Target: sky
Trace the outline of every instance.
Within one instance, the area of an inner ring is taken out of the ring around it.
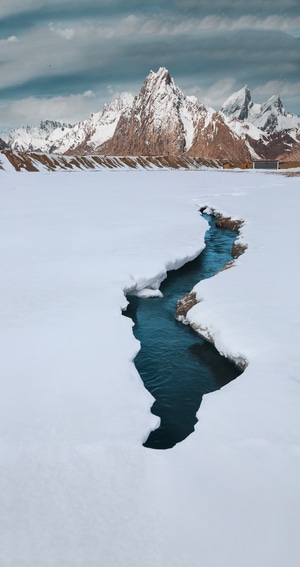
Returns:
[[[137,94],[150,70],[157,71],[160,66],[166,67],[185,95],[194,95],[202,102],[218,110],[227,97],[247,84],[255,102],[262,102],[274,94],[280,95],[286,110],[300,115],[300,4],[299,0],[184,0],[144,1],[134,0],[35,0],[0,0],[0,133],[19,126],[39,123],[47,119],[73,123],[86,118],[125,91]]]

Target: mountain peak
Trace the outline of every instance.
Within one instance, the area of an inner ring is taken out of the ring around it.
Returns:
[[[148,76],[152,75],[151,76],[156,78],[157,79],[165,79],[168,83],[171,79],[171,77],[167,68],[165,67],[160,67],[157,72],[151,71],[150,72]]]
[[[73,126],[72,124],[68,124],[63,122],[50,120],[45,120],[40,122],[40,128],[49,132],[58,128],[72,128]]]
[[[168,70],[164,67],[160,67],[157,72],[150,71],[139,93],[135,98],[135,102],[134,104],[136,113],[139,114],[141,108],[146,109],[149,115],[159,113],[160,117],[165,113],[168,115],[171,110],[171,107],[177,106],[185,97],[170,75]]]
[[[103,110],[108,111],[106,110],[119,111],[125,109],[128,107],[131,107],[133,102],[134,98],[132,94],[128,92],[121,92],[115,99],[109,103],[105,103]]]
[[[283,107],[283,105],[279,95],[273,95],[264,103],[261,106],[265,111],[268,110],[276,109],[279,114],[286,115],[286,113]]]
[[[156,72],[156,77],[161,79],[163,81],[168,85],[172,83],[173,81],[169,72],[165,67],[160,67],[157,73]]]
[[[261,105],[252,102],[249,87],[245,85],[229,97],[222,106],[220,113],[216,112],[202,104],[194,97],[184,95],[174,81],[166,67],[160,67],[156,72],[150,71],[143,84],[140,91],[134,98],[129,93],[123,93],[97,113],[93,113],[89,118],[72,126],[58,122],[45,121],[39,126],[28,126],[5,134],[0,142],[0,151],[7,146],[12,149],[23,151],[42,151],[50,153],[77,154],[97,153],[111,155],[181,155],[185,154],[218,159],[245,160],[251,157],[267,159],[292,152],[298,145],[300,125],[299,117],[286,112],[279,97],[274,95]]]
[[[278,95],[273,95],[265,102],[261,104],[260,109],[260,113],[257,119],[257,125],[263,130],[267,132],[272,133],[276,131],[290,127],[298,122],[297,118],[290,115],[288,116],[284,108],[281,100]]]
[[[165,153],[177,155],[190,149],[201,116],[205,108],[194,99],[187,100],[183,93],[175,83],[168,70],[164,67],[160,67],[157,72],[151,71],[146,78],[139,93],[135,97],[130,115],[127,120],[123,120],[121,126],[121,133],[114,137],[108,151],[118,155],[124,151],[124,138],[128,141],[125,151],[132,155],[141,155],[145,154],[158,155]]]
[[[164,88],[170,86],[171,88],[175,86],[175,84],[168,70],[164,67],[160,67],[157,72],[151,71],[146,78],[143,86],[151,90],[155,89]]]
[[[230,119],[234,118],[244,122],[250,123],[263,132],[270,134],[284,130],[295,128],[299,128],[299,120],[297,116],[287,113],[284,108],[281,100],[278,95],[273,95],[265,102],[261,104],[253,103],[249,89],[246,84],[243,88],[236,92],[227,99],[221,108],[221,112]]]
[[[252,105],[251,94],[249,89],[246,84],[243,88],[236,92],[226,99],[220,110],[224,115],[236,118],[240,120],[244,120],[248,118],[249,112]]]

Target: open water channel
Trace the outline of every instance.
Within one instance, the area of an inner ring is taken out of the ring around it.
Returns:
[[[209,224],[205,239],[206,247],[198,257],[177,270],[169,271],[166,278],[160,287],[163,297],[143,298],[128,294],[127,298],[129,303],[124,315],[131,317],[134,322],[134,334],[141,344],[141,348],[134,361],[136,367],[146,387],[155,399],[151,411],[162,419],[159,428],[151,432],[143,446],[158,449],[166,449],[172,447],[193,432],[197,421],[196,414],[200,406],[203,395],[221,388],[243,372],[226,358],[220,355],[214,346],[201,338],[192,328],[175,320],[176,304],[178,300],[189,292],[197,282],[213,276],[232,260],[232,245],[236,238],[236,233],[215,226],[215,217],[203,214]]]

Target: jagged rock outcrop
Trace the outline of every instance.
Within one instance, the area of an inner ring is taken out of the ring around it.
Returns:
[[[0,151],[2,151],[6,149],[8,149],[8,145],[1,137],[0,140]]]

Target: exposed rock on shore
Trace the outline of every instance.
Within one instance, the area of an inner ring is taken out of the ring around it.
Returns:
[[[186,319],[187,312],[197,303],[197,299],[196,294],[195,292],[191,292],[189,293],[178,300],[176,306],[176,312],[175,316],[176,320],[183,322],[184,324],[188,324],[188,321]]]
[[[213,344],[214,344],[214,339],[210,331],[206,328],[192,322],[187,318],[187,314],[191,308],[201,301],[197,299],[197,295],[193,290],[177,301],[176,308],[175,319],[187,325],[189,324],[203,339]],[[243,225],[243,221],[239,219],[232,219],[232,218],[213,211],[209,212],[216,217],[216,227],[219,228],[230,230],[239,234]],[[234,264],[234,260],[244,253],[248,246],[239,241],[235,241],[232,246],[232,254],[233,260],[226,265],[224,269],[231,268]],[[242,370],[244,370],[248,363],[243,357],[228,357],[236,366]],[[200,212],[207,212],[207,208],[203,207]]]

